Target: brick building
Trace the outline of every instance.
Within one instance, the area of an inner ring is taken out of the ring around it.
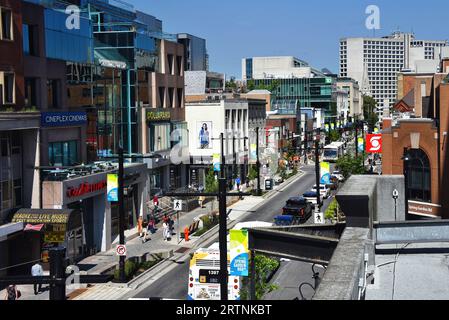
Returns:
[[[447,73],[429,74],[419,74],[405,73],[399,75],[399,99],[395,105],[396,111],[409,115],[397,120],[385,119],[383,125],[383,175],[404,174],[404,165],[407,176],[407,191],[409,202],[409,211],[410,217],[439,218],[449,218],[449,189],[443,187],[449,182],[448,157],[449,153],[447,137],[449,130],[449,77]],[[443,60],[441,70],[448,71],[449,60]]]

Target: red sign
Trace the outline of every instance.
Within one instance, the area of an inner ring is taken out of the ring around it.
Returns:
[[[67,197],[71,198],[75,197],[79,197],[84,195],[90,193],[96,192],[107,188],[107,181],[103,181],[98,183],[93,184],[85,183],[81,184],[78,188],[69,188],[67,191]]]
[[[382,135],[380,134],[368,134],[366,137],[366,144],[365,142],[366,148],[366,152],[369,153],[382,153]]]
[[[119,256],[126,256],[127,250],[125,245],[117,245],[116,250],[116,254]]]

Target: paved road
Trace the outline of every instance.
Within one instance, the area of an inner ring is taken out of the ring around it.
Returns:
[[[274,196],[255,212],[248,214],[243,220],[243,222],[250,221],[261,221],[272,222],[275,216],[281,214],[281,209],[289,198],[293,196],[300,196],[311,189],[315,183],[315,175],[313,167],[307,167],[302,170],[306,173],[299,181],[291,184],[281,192]],[[143,298],[160,297],[168,299],[186,299],[187,295],[187,282],[189,267],[188,260],[174,269],[162,278],[156,281],[150,286],[141,291],[135,298]],[[325,210],[332,199],[327,199],[324,204],[323,210]],[[215,237],[217,242],[219,237]]]

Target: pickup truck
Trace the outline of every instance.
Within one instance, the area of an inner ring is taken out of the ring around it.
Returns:
[[[312,215],[312,204],[304,198],[302,197],[293,197],[288,200],[283,208],[283,215],[287,216],[289,215],[299,219],[300,222],[304,222],[308,220]]]

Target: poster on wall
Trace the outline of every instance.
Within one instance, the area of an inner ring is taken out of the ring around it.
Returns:
[[[197,122],[198,144],[198,148],[201,149],[212,149],[212,137],[213,139],[212,122],[210,121],[200,121],[202,122]]]
[[[248,237],[248,230],[230,230],[230,276],[236,276],[247,277],[249,273],[249,260]]]
[[[118,175],[116,174],[108,174],[107,177],[107,198],[109,202],[118,202]]]

